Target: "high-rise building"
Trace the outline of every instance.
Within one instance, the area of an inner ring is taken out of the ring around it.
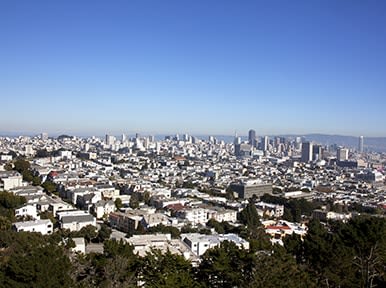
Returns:
[[[108,144],[109,146],[114,144],[116,139],[115,138],[114,136],[106,134],[105,142],[107,146]]]
[[[364,149],[364,138],[365,137],[361,136],[359,137],[358,150],[359,153],[363,153]]]
[[[348,154],[349,150],[347,148],[339,147],[337,150],[337,160],[340,161],[347,161],[348,159]]]
[[[322,160],[323,158],[323,149],[321,145],[313,145],[312,152],[312,160]]]
[[[41,140],[45,141],[48,140],[48,133],[43,132],[43,134],[42,132],[40,136]]]
[[[310,142],[303,142],[302,145],[301,161],[307,163],[311,161],[312,161],[313,148],[313,144]]]
[[[262,139],[261,146],[261,150],[266,151],[268,150],[269,146],[269,138],[268,136],[264,136]]]
[[[122,132],[121,139],[121,143],[124,144],[126,142],[127,138],[125,134],[123,133]]]
[[[256,147],[256,131],[252,129],[250,131],[249,129],[248,136],[248,140],[249,144],[253,147]]]

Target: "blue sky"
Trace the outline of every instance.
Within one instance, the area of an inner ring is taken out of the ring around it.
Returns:
[[[232,134],[236,131],[244,136],[251,127],[259,134],[320,133],[349,135],[386,136],[383,117],[386,107],[386,1],[332,0],[278,1],[202,1],[198,0],[154,1],[78,1],[11,1],[1,0],[0,5],[0,96],[1,102],[0,131],[66,133],[85,135],[111,133],[152,133]]]

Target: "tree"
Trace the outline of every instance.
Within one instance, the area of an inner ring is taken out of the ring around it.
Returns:
[[[49,180],[47,180],[41,185],[45,190],[46,192],[51,193],[55,192],[56,190],[56,184],[53,182]]]
[[[66,255],[65,247],[59,245],[51,241],[46,237],[38,233],[20,232],[7,231],[0,233],[0,241],[2,249],[0,251],[0,259],[2,260],[0,266],[0,280],[3,287],[73,287],[73,283],[70,277],[70,273],[71,263],[69,259]]]
[[[220,246],[207,250],[203,256],[198,271],[198,280],[202,283],[204,283],[204,287],[247,287],[248,283],[253,279],[253,268],[255,264],[255,258],[253,253],[249,253],[243,249],[239,249],[233,242],[223,241]]]
[[[139,208],[139,200],[137,194],[133,193],[130,198],[129,205],[132,209],[136,209]]]
[[[152,250],[152,252],[147,254],[141,261],[140,279],[145,282],[145,287],[159,288],[178,287],[200,287],[199,283],[194,278],[191,263],[182,256],[180,255],[173,254],[169,251],[163,254],[160,250]]]
[[[306,271],[302,270],[291,255],[286,253],[284,249],[280,247],[274,247],[273,253],[259,253],[255,261],[255,265],[253,271],[253,279],[246,287],[266,288],[269,287],[279,287],[298,288],[302,287],[306,288],[311,287],[317,287],[315,283],[310,278]]]
[[[88,226],[82,227],[80,231],[72,233],[72,237],[81,237],[85,238],[86,242],[89,243],[98,236],[97,231],[97,230],[95,226],[91,225],[86,225]]]
[[[386,284],[385,274],[386,262],[386,220],[382,218],[363,216],[361,217],[357,217],[349,221],[348,225],[342,225],[339,230],[338,234],[345,245],[350,248],[354,255],[352,263],[357,270],[360,285],[367,288],[374,287],[378,284],[378,286],[382,286]]]
[[[255,206],[253,202],[249,202],[245,208],[239,213],[239,218],[240,222],[247,226],[248,229],[255,229],[261,225],[259,218],[260,220],[260,218],[257,212],[256,206]]]
[[[18,158],[14,163],[14,170],[18,171],[19,173],[23,174],[24,171],[28,171],[30,169],[30,165],[29,161],[25,160],[21,158]]]
[[[112,230],[109,226],[105,224],[101,224],[100,228],[97,234],[97,240],[99,243],[103,243],[104,241],[109,239],[112,232]]]
[[[117,198],[114,202],[117,209],[119,209],[123,207],[122,201],[121,198]]]

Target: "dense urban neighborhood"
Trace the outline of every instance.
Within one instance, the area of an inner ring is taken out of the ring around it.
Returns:
[[[204,140],[186,134],[169,136],[157,140],[154,136],[136,135],[132,137],[106,135],[104,139],[93,137],[86,138],[64,135],[52,138],[46,133],[33,137],[0,137],[0,281],[9,287],[270,287],[380,287],[386,285],[386,184],[385,180],[386,154],[366,150],[363,136],[358,138],[358,147],[324,146],[299,137],[259,137],[251,129],[246,140],[236,135],[232,144],[211,136]]]

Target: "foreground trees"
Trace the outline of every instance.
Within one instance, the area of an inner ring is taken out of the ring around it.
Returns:
[[[346,223],[330,223],[327,228],[317,221],[310,221],[308,225],[308,233],[303,240],[294,235],[285,239],[285,247],[271,245],[267,248],[246,250],[240,249],[233,243],[224,241],[218,247],[207,250],[198,266],[194,267],[181,256],[154,250],[143,257],[134,254],[133,247],[121,241],[104,240],[104,254],[77,255],[70,252],[63,239],[70,236],[57,233],[51,236],[23,232],[19,233],[7,230],[0,233],[0,286],[9,287],[136,287],[141,284],[145,287],[267,287],[386,287],[386,219],[373,217],[358,217]],[[259,223],[253,221],[239,231],[248,235],[254,235],[249,229]],[[222,223],[211,223],[221,229],[231,229]],[[94,231],[90,231],[92,237],[96,237]],[[265,241],[256,237],[254,241]],[[109,230],[102,233],[109,236]],[[250,211],[250,215],[254,215],[254,211]]]

